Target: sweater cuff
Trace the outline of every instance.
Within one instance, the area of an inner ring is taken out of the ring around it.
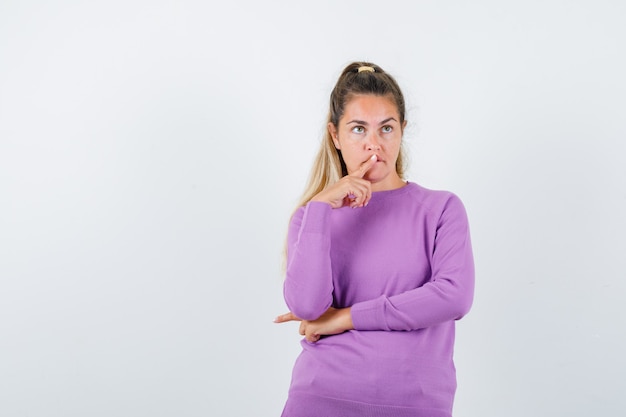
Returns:
[[[389,329],[384,318],[385,298],[386,297],[382,296],[375,299],[357,303],[351,306],[351,317],[355,330],[371,331],[374,330],[389,330]]]
[[[315,201],[310,201],[305,207],[300,233],[321,233],[328,230],[331,210],[332,210],[331,206],[327,203]]]

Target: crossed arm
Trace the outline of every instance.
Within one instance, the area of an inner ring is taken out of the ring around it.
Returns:
[[[288,238],[288,255],[287,276],[284,288],[285,300],[290,311],[275,318],[276,323],[300,321],[299,332],[310,342],[315,343],[322,336],[339,334],[352,329],[360,330],[407,331],[421,329],[463,317],[471,307],[474,288],[474,266],[466,214],[462,202],[454,194],[434,194],[429,217],[424,220],[428,224],[425,237],[429,242],[430,279],[423,285],[398,294],[384,295],[342,308],[334,308],[332,304],[334,291],[330,255],[330,212],[334,206],[314,200],[295,214],[291,223]],[[366,189],[361,203],[355,207],[363,207],[369,197]]]
[[[420,329],[463,317],[471,308],[474,286],[474,268],[468,227],[464,209],[459,199],[453,196],[441,204],[441,213],[438,218],[432,218],[430,235],[434,236],[430,261],[431,271],[430,280],[419,287],[395,295],[384,295],[343,308],[332,308],[333,292],[332,272],[329,255],[330,245],[327,220],[331,209],[321,204],[311,204],[296,214],[290,227],[289,246],[290,253],[285,284],[285,299],[291,311],[276,318],[275,323],[300,321],[300,333],[310,342],[316,342],[321,336],[338,334],[351,329],[361,330],[407,331]]]

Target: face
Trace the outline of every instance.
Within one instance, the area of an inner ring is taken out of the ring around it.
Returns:
[[[396,162],[399,154],[403,130],[406,122],[401,124],[398,109],[392,98],[386,96],[366,95],[355,95],[345,106],[344,113],[337,126],[329,122],[328,128],[336,148],[340,149],[349,174],[353,173],[374,154],[378,157],[376,163],[363,177],[371,182],[373,191],[389,190],[403,186],[404,182],[398,175],[396,169]]]

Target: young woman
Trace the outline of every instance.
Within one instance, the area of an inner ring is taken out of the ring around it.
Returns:
[[[455,322],[469,311],[473,299],[474,269],[467,217],[460,199],[450,192],[430,190],[404,179],[402,136],[406,124],[404,98],[395,80],[373,63],[355,62],[345,68],[331,94],[327,132],[313,167],[311,178],[300,205],[291,219],[287,241],[287,265],[284,296],[290,312],[276,318],[276,322],[299,320],[303,349],[294,366],[289,396],[282,417],[364,417],[368,416],[403,417],[450,417],[456,386],[453,352]]]

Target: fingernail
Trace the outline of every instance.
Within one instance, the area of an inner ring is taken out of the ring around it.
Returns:
[[[370,159],[375,160],[377,160],[377,156],[374,154],[373,154]]]

